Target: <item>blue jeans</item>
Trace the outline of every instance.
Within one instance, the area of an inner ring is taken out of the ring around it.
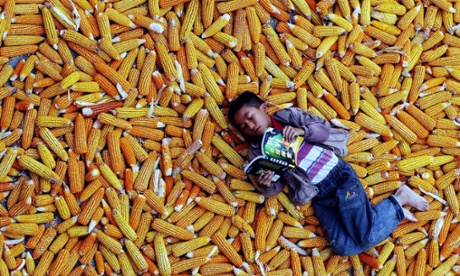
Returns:
[[[339,162],[331,171],[328,176],[317,184],[320,191],[315,197],[312,204],[314,208],[316,216],[326,232],[331,246],[336,254],[344,256],[348,256],[360,253],[374,246],[387,238],[404,218],[404,214],[400,205],[394,196],[387,197],[374,206],[370,202],[358,177],[352,167],[347,163],[339,158]]]

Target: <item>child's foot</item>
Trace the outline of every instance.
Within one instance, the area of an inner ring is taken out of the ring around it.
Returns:
[[[408,210],[404,208],[402,208],[404,215],[406,219],[412,222],[417,222],[417,220],[413,213],[412,213]]]
[[[407,205],[408,205],[415,208],[420,211],[424,211],[428,210],[429,206],[428,202],[422,197],[414,192],[410,188],[405,185],[403,185],[396,191],[395,195],[398,199],[402,206]]]

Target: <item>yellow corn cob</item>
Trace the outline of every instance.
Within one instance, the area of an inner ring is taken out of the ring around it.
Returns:
[[[272,222],[273,217],[271,217],[269,226],[270,229],[267,234],[265,251],[269,251],[278,244],[279,244],[284,247],[286,247],[286,246],[282,244],[282,239],[283,239],[281,235],[283,226],[284,225],[282,221],[280,220],[276,220]]]
[[[120,230],[128,240],[135,241],[133,240],[137,239],[137,235],[130,225],[126,219],[122,217],[118,210],[114,209],[112,212],[113,217],[118,226],[118,227]]]
[[[440,275],[444,275],[449,272],[458,259],[458,254],[457,254],[450,256],[447,260],[442,263],[435,269],[428,274],[430,276]]]
[[[236,207],[237,205],[237,200],[230,190],[223,181],[217,178],[218,177],[213,177],[213,179],[217,188],[219,192],[229,205]]]
[[[348,146],[348,153],[351,154],[365,151],[370,149],[378,145],[378,140],[375,138],[370,138],[356,142],[353,143]]]
[[[371,21],[371,22],[373,26],[374,26],[377,28],[387,32],[394,35],[398,35],[402,32],[401,31],[398,27],[382,22],[374,20]]]
[[[378,161],[370,165],[365,168],[369,174],[373,174],[379,172],[386,171],[390,169],[390,162],[388,161]]]
[[[399,240],[403,246],[404,245],[411,244],[418,241],[423,239],[426,238],[426,233],[420,232],[414,232],[402,236]]]
[[[116,60],[120,60],[121,58],[120,52],[119,52],[117,48],[115,48],[108,38],[104,38],[100,40],[99,40],[97,44],[98,47],[105,53],[112,58]],[[108,24],[108,20],[107,18],[107,22]]]
[[[201,109],[197,114],[195,120],[192,135],[192,137],[194,141],[201,140],[206,133],[204,131],[208,122],[209,112],[205,109]]]
[[[337,113],[341,118],[345,120],[349,120],[351,116],[350,115],[348,111],[338,99],[331,94],[327,92],[325,92],[324,95],[324,97],[329,104]]]
[[[383,109],[387,108],[392,107],[397,103],[400,101],[401,101],[407,97],[408,93],[408,91],[403,90],[392,94],[379,99],[379,106]]]
[[[278,219],[279,219],[286,224],[296,227],[302,228],[302,225],[294,218],[283,212],[279,212],[281,213],[278,213]]]
[[[422,111],[413,105],[412,104],[406,107],[407,112],[411,115],[417,120],[419,121],[419,123],[423,125],[427,130],[431,130],[435,127],[436,123],[433,119],[428,116]]]
[[[118,254],[117,253],[118,262],[119,262],[122,273],[126,275],[135,275],[135,273],[131,263],[127,255],[124,251],[123,251]]]
[[[228,128],[228,126],[223,114],[222,115],[222,111],[219,108],[216,101],[213,97],[209,97],[205,98],[205,105],[207,109],[211,115],[216,121],[219,125],[221,127],[225,129],[226,128]]]
[[[403,15],[398,21],[397,25],[399,29],[403,30],[407,29],[412,22],[420,11],[421,7],[422,6],[418,5],[412,8]]]
[[[296,96],[297,96],[295,92],[285,92],[287,93],[282,93],[274,95],[270,95],[266,97],[266,100],[271,103],[274,104],[280,104],[284,103],[289,102],[296,98]]]
[[[220,251],[228,258],[231,263],[238,267],[242,265],[243,261],[241,257],[237,252],[230,244],[221,233],[217,232],[211,236],[213,243],[217,245]]]
[[[199,267],[207,262],[211,259],[205,256],[201,256],[203,257],[197,257],[189,259],[178,261],[172,264],[171,265],[171,270],[173,274],[177,274],[191,269],[195,267]]]
[[[262,194],[246,191],[234,191],[233,193],[237,199],[238,198],[243,199],[247,201],[250,201],[258,203],[263,203],[265,199],[265,198]]]
[[[290,201],[285,193],[281,193],[281,192],[275,196],[277,197],[277,198],[280,203],[291,215],[293,217],[298,220],[304,217],[302,213],[298,211],[294,205]]]
[[[258,2],[253,0],[242,3],[235,0],[234,0],[224,3],[220,3],[216,5],[217,9],[221,14],[233,11],[251,6],[257,3]]]
[[[409,179],[408,184],[416,188],[421,188],[424,190],[432,193],[435,192],[435,189],[433,185],[429,182],[417,176],[413,176]]]
[[[404,139],[407,143],[412,144],[417,140],[417,135],[413,132],[404,124],[395,117],[390,115],[385,115],[385,118],[389,125],[399,133]]]
[[[219,31],[228,23],[230,19],[230,15],[228,14],[223,14],[210,25],[201,36],[203,38],[209,37],[214,35],[215,33]]]
[[[446,1],[442,0],[436,0],[432,2],[434,4],[441,9],[447,12],[454,13],[457,11],[452,7],[452,4]]]
[[[179,257],[201,247],[205,246],[209,243],[211,239],[209,237],[203,236],[205,237],[200,237],[189,241],[178,243],[173,245],[171,249],[173,254],[175,257]]]
[[[285,226],[282,233],[284,237],[289,238],[297,238],[304,239],[313,238],[317,236],[309,230],[296,227],[293,227]]]
[[[69,208],[63,197],[56,197],[55,204],[57,210],[61,218],[65,220],[69,219],[71,216]]]
[[[393,256],[390,260],[386,261],[382,268],[377,275],[387,275],[393,271],[395,267],[396,263],[396,255],[393,255]]]
[[[320,111],[322,115],[328,119],[329,120],[336,118],[337,114],[335,110],[334,110],[328,105],[323,101],[317,98],[312,94],[307,92],[307,97],[308,101]]]
[[[450,103],[446,102],[442,103],[439,103],[424,110],[425,113],[429,116],[433,118],[439,118],[439,116],[444,117],[445,112],[444,111],[449,105],[450,107]]]
[[[393,191],[399,188],[403,183],[404,182],[396,181],[388,181],[381,183],[371,186],[373,187],[367,188],[370,195],[370,196],[374,197],[372,196],[383,194],[388,192]]]
[[[223,216],[230,216],[234,215],[235,211],[233,207],[227,204],[211,199],[212,198],[197,197],[195,200],[199,206],[200,206],[210,211]]]
[[[373,156],[371,153],[367,152],[360,152],[356,153],[352,153],[342,159],[345,161],[350,162],[368,162],[372,160]],[[373,150],[375,148],[374,146]]]
[[[37,44],[41,42],[45,39],[43,36],[35,35],[33,35],[33,30],[29,30],[29,35],[15,35],[11,32],[12,35],[10,35],[3,41],[5,46],[15,46],[22,45]],[[27,28],[25,25],[23,29]]]
[[[436,220],[445,215],[444,213],[439,210],[428,210],[430,211],[419,212],[415,212],[414,214],[418,221],[419,220]]]
[[[54,254],[51,252],[50,251],[46,251],[42,257],[41,256],[40,260],[35,268],[34,273],[34,275],[38,275],[42,276],[45,275],[48,269],[53,261],[54,257]]]
[[[180,31],[179,36],[181,40],[185,40],[189,35],[197,16],[199,4],[200,3],[196,1],[192,1],[188,8],[181,26],[181,30]]]
[[[349,89],[350,105],[352,112],[356,115],[360,107],[360,99],[359,101],[360,95],[360,91],[359,84],[355,82],[352,82],[349,87]],[[346,91],[341,92],[344,93],[346,93]]]
[[[146,197],[146,201],[148,205],[154,209],[154,210],[160,214],[165,214],[166,212],[166,210],[163,204],[163,198],[161,198],[155,194],[152,190],[147,190],[145,191],[144,192],[144,196]]]
[[[167,275],[171,274],[171,268],[169,260],[167,256],[167,253],[163,237],[158,235],[154,238],[155,257],[156,256],[158,267],[162,275]]]
[[[417,102],[420,108],[421,109],[425,109],[439,103],[450,100],[452,95],[451,96],[450,92],[444,91],[446,92],[439,92],[432,95],[427,96],[419,99]],[[421,89],[423,87],[422,85]]]
[[[458,203],[453,185],[447,185],[444,189],[444,196],[449,206],[454,212],[458,212],[459,208],[459,204]]]
[[[193,239],[193,233],[180,227],[178,227],[165,221],[161,219],[155,218],[152,224],[152,228],[161,233],[184,240],[189,240]]]
[[[240,167],[244,164],[242,157],[219,136],[215,135],[212,139],[212,143],[232,164],[238,167]]]
[[[434,157],[430,156],[418,156],[420,157],[415,157],[402,160],[398,161],[397,164],[399,170],[402,171],[407,171],[412,169],[419,168],[423,167],[431,163],[434,159]]]
[[[204,227],[212,220],[215,215],[215,214],[209,211],[205,212],[200,218],[196,220],[194,224],[192,226],[194,231],[200,231]]]
[[[193,118],[197,112],[201,109],[204,104],[204,100],[203,100],[199,98],[195,98],[187,107],[183,114],[182,115],[184,119],[184,121],[188,120],[189,118]]]
[[[427,144],[433,147],[443,147],[454,148],[459,146],[458,140],[450,137],[449,137],[437,135],[428,135],[427,138]]]
[[[47,116],[46,116],[41,115],[37,117],[37,125],[43,127],[61,127],[70,126],[73,124],[72,123],[69,119],[61,117]]]
[[[19,164],[26,169],[30,170],[31,171],[53,183],[55,183],[59,181],[59,176],[53,171],[42,163],[41,163],[26,155],[21,155],[17,157],[18,159]]]
[[[191,180],[192,181],[197,185],[198,185],[206,191],[211,194],[215,193],[216,189],[216,185],[210,180],[202,176],[197,173],[187,170],[183,170],[185,171],[182,171],[183,176]]]
[[[455,169],[446,173],[437,179],[435,185],[438,189],[444,189],[456,179],[457,179],[460,172],[456,169]]]
[[[360,64],[368,68],[375,76],[379,76],[381,73],[381,68],[375,62],[371,60],[366,57],[362,56],[356,56],[356,58]]]
[[[326,73],[326,71],[322,68],[316,72],[314,76],[316,81],[323,86],[324,90],[325,89],[334,95],[336,95],[335,87],[333,83],[329,77]],[[340,89],[342,89],[341,86]]]
[[[366,0],[361,3],[361,12],[360,21],[359,21],[361,25],[366,26],[370,24],[371,10],[370,3],[371,2]]]
[[[312,257],[313,267],[316,275],[316,273],[319,275],[326,275],[326,270],[323,262],[322,262],[318,248],[317,249],[316,247],[312,249]]]
[[[290,255],[288,250],[284,249],[283,249],[280,251],[272,258],[267,266],[267,270],[272,271],[276,271],[284,262],[288,260]]]
[[[375,132],[376,133],[380,134],[383,136],[392,136],[391,130],[386,126],[377,121],[361,112],[357,114],[355,118],[355,122],[364,127]]]
[[[33,223],[32,222],[28,223],[13,223],[9,225],[2,227],[2,231],[7,231],[8,233],[32,236],[37,234],[39,230],[37,223]]]
[[[348,21],[344,18],[339,15],[331,13],[324,16],[324,19],[329,20],[341,27],[347,32],[351,32],[353,28],[353,25]]]
[[[148,264],[138,248],[136,246],[131,240],[125,240],[125,246],[127,249],[128,254],[131,258],[136,268],[141,269],[139,270],[144,270],[148,268]]]
[[[308,109],[307,104],[307,90],[304,88],[298,88],[296,92],[296,98],[299,108],[306,110]]]
[[[155,47],[161,64],[163,66],[165,75],[168,80],[173,81],[177,79],[178,79],[177,72],[174,65],[173,61],[169,55],[167,51],[167,50],[166,46],[159,43],[156,43]]]
[[[314,36],[309,32],[297,25],[292,24],[288,23],[288,26],[294,36],[300,39],[306,43],[310,46],[314,48],[316,48],[320,45],[321,41],[320,39]]]

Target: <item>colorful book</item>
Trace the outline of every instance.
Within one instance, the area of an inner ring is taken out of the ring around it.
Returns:
[[[267,128],[262,138],[261,145],[262,155],[255,158],[247,165],[244,170],[246,173],[258,176],[261,174],[265,174],[271,171],[275,171],[275,175],[272,181],[277,181],[284,171],[295,167],[297,163],[297,158],[298,152],[302,145],[304,140],[303,137],[297,136],[296,140],[288,143],[284,138],[281,131],[273,128]]]

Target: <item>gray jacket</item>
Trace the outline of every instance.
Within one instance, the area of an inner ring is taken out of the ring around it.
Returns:
[[[347,142],[349,135],[347,131],[331,127],[329,122],[319,117],[310,114],[299,108],[287,108],[276,112],[272,117],[283,126],[288,125],[295,127],[302,128],[305,132],[303,138],[309,143],[330,149],[338,156],[344,156],[348,154],[347,146]],[[297,167],[285,172],[278,181],[272,183],[270,187],[259,185],[260,191],[266,196],[272,196],[278,194],[283,188],[285,182],[288,186],[289,192],[288,196],[293,203],[297,205],[303,205],[310,201],[319,191],[314,185],[310,184],[306,172],[302,169]],[[260,146],[260,139],[252,140],[248,156],[249,161],[262,154]]]

